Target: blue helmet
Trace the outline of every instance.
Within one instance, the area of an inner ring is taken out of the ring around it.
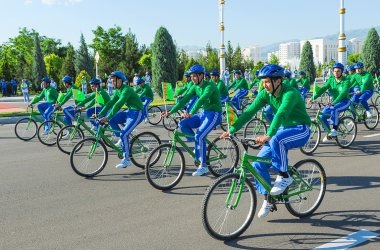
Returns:
[[[188,72],[184,72],[184,76],[186,77],[190,77],[190,74]]]
[[[122,79],[123,82],[126,81],[126,76],[120,71],[115,71],[111,73],[110,76],[112,77],[116,77]]]
[[[290,71],[285,71],[284,76],[288,78],[290,78],[292,74]]]
[[[101,81],[100,80],[96,78],[92,78],[90,81],[90,84],[99,85],[101,84]]]
[[[259,71],[258,77],[260,78],[271,77],[269,78],[279,77],[283,77],[284,73],[284,68],[276,64],[269,64],[265,66]]]
[[[343,73],[347,75],[349,73],[347,69],[344,69]]]
[[[66,75],[66,76],[63,77],[62,80],[64,83],[68,83],[68,84],[72,85],[72,77]]]
[[[44,81],[48,83],[51,83],[51,79],[47,77],[42,78],[42,81]]]
[[[364,68],[364,64],[361,62],[357,62],[354,66],[355,69]]]
[[[210,73],[210,75],[220,76],[220,72],[217,70],[212,70]]]
[[[344,71],[344,65],[340,63],[335,63],[332,67],[332,69],[337,68],[342,69],[340,70]]]
[[[139,77],[136,81],[137,84],[141,84],[146,82],[141,78]]]
[[[259,70],[256,70],[254,74],[257,76],[258,76],[259,72]]]
[[[236,74],[241,75],[242,74],[240,70],[234,70],[233,73]]]
[[[300,70],[299,75],[305,75],[307,74],[303,71],[301,71]]]
[[[192,66],[191,66],[188,72],[189,74],[198,73],[196,74],[201,73],[205,73],[205,69],[202,65],[196,64]]]
[[[205,76],[210,76],[210,72],[206,71],[205,72]]]
[[[353,71],[355,69],[354,66],[356,65],[351,65],[347,67],[348,72],[349,71]]]

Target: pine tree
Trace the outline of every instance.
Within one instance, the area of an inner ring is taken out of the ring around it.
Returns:
[[[36,33],[34,37],[34,51],[33,58],[34,58],[32,66],[32,82],[36,90],[40,88],[41,79],[46,76],[47,76],[46,68],[41,49],[40,44],[40,39],[38,33]]]
[[[232,64],[234,52],[233,48],[230,41],[228,41],[227,48],[227,50],[225,54],[225,59],[226,67],[230,68],[228,69],[231,70],[232,70],[232,66],[234,66]]]
[[[135,34],[134,34],[129,30],[125,37],[125,51],[123,63],[122,63],[119,68],[128,76],[133,78],[134,73],[138,73],[141,77],[140,67],[141,68],[138,62],[142,55],[139,49],[139,45],[136,38]]]
[[[94,60],[89,54],[87,45],[84,37],[82,32],[80,39],[80,46],[78,50],[77,51],[75,59],[75,66],[76,72],[81,72],[79,71],[85,70],[90,76],[95,77],[94,64]]]
[[[71,76],[75,80],[76,74],[74,62],[75,52],[73,47],[69,42],[68,46],[67,53],[63,63],[61,72],[60,77],[62,78],[66,75]]]
[[[234,70],[237,69],[243,70],[243,58],[241,49],[239,45],[238,45],[233,54],[232,61],[232,66]]]
[[[176,54],[176,48],[174,44],[171,36],[165,27],[160,27],[157,31],[155,35],[154,43],[152,45],[152,85],[156,93],[162,96],[162,89],[161,82],[169,82],[174,83],[177,81],[178,77]]]
[[[375,72],[380,66],[380,41],[379,36],[375,28],[371,28],[368,33],[367,37],[364,43],[362,50],[360,54],[360,59],[364,64],[367,71],[371,72]]]
[[[304,71],[309,78],[310,78],[310,82],[313,83],[316,77],[316,69],[314,64],[312,47],[309,41],[306,41],[304,45],[303,46],[302,50],[300,63],[299,70]]]

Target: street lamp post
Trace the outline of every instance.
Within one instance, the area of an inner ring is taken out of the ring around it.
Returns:
[[[98,70],[98,62],[100,57],[98,52],[97,50],[95,55],[96,65],[96,78],[99,79]]]
[[[220,73],[224,72],[225,68],[225,56],[224,52],[225,48],[224,41],[224,19],[223,12],[224,8],[225,0],[219,0],[219,20],[220,24],[219,27],[221,36],[221,40],[219,56],[220,60]]]

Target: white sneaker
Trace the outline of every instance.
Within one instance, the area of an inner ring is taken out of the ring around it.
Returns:
[[[330,136],[332,137],[336,137],[337,135],[337,131],[335,129],[331,129],[330,132]]]
[[[117,142],[116,144],[115,142],[115,146],[120,147],[121,147],[121,144],[122,142],[120,138]]]
[[[258,213],[258,218],[262,218],[266,217],[269,213],[273,205],[266,200],[264,200],[264,201],[261,208]]]
[[[325,143],[329,142],[330,141],[327,136],[325,136],[322,141]]]
[[[132,162],[128,159],[122,159],[120,163],[119,164],[114,167],[116,168],[126,168],[132,165]]]
[[[144,123],[147,123],[148,121],[148,119],[146,117],[144,120]]]
[[[370,119],[371,117],[372,119],[372,114],[368,111],[366,111],[366,118]]]
[[[207,167],[204,167],[200,166],[196,171],[192,173],[192,176],[202,176],[208,173],[209,172]]]
[[[277,175],[277,177],[275,181],[274,185],[271,190],[270,193],[272,195],[277,195],[282,194],[285,190],[293,181],[293,180],[290,176],[287,178],[285,178],[279,175]]]

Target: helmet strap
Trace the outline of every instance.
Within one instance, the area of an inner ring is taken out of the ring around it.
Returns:
[[[270,78],[272,86],[272,93],[271,94],[276,97],[276,95],[275,94],[278,89],[281,85],[280,83],[277,87],[273,86],[275,85],[275,82],[273,78]]]

